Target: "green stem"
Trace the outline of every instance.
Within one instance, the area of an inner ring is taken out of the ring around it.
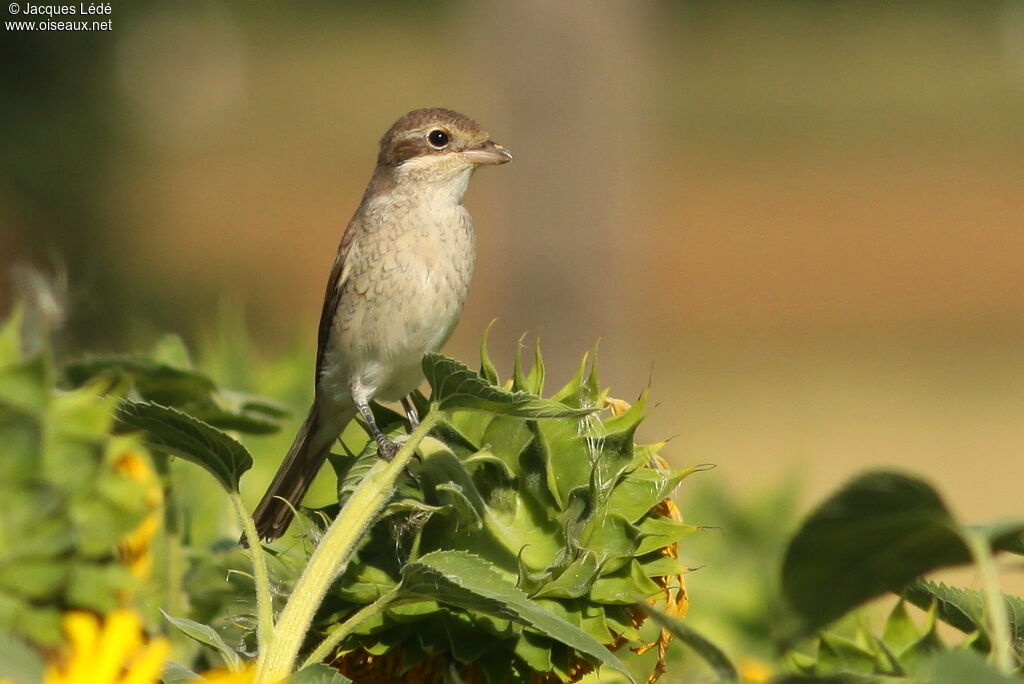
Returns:
[[[323,641],[303,663],[300,669],[322,661],[331,654],[334,649],[357,627],[365,621],[382,613],[394,600],[398,593],[398,588],[396,587],[390,591],[384,594],[372,603],[365,606],[351,616],[333,632],[326,637]]]
[[[167,595],[165,603],[167,613],[176,616],[181,616],[187,613],[183,599],[183,579],[184,571],[182,561],[182,547],[180,535],[177,531],[166,531],[164,549],[165,554],[163,571],[166,578],[165,590]]]
[[[1008,615],[1004,598],[999,583],[998,576],[988,540],[984,534],[975,530],[967,530],[964,537],[981,574],[982,586],[985,604],[985,612],[988,618],[992,645],[991,657],[994,665],[1005,674],[1012,674],[1015,666]]]
[[[257,610],[257,628],[258,660],[262,661],[267,651],[271,648],[274,636],[273,627],[273,612],[271,591],[265,553],[263,549],[252,517],[246,509],[239,492],[235,491],[228,494],[242,525],[244,535],[252,558]]]
[[[184,571],[182,560],[182,538],[180,516],[172,474],[167,461],[167,455],[154,459],[163,483],[164,517],[164,551],[165,555],[163,570],[166,582],[165,587],[166,594],[165,603],[167,612],[175,616],[185,615],[187,611],[184,601],[183,581]]]
[[[271,646],[258,665],[256,680],[257,684],[281,681],[292,673],[300,649],[311,626],[314,615],[332,582],[346,567],[357,546],[391,496],[398,478],[413,456],[418,445],[431,429],[444,416],[443,412],[435,410],[428,414],[402,445],[391,462],[378,459],[330,526],[313,552],[275,626]]]

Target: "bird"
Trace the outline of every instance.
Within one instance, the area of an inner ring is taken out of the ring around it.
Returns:
[[[376,166],[360,203],[342,235],[327,285],[319,323],[313,400],[307,416],[253,515],[259,538],[268,542],[283,536],[298,507],[343,429],[358,414],[375,443],[379,457],[393,459],[398,446],[379,430],[369,405],[372,400],[401,401],[413,428],[418,416],[406,397],[423,382],[422,361],[425,354],[438,351],[454,330],[466,300],[476,261],[474,222],[462,202],[473,172],[482,165],[500,165],[512,160],[511,152],[493,140],[477,122],[462,114],[445,108],[421,108],[401,116],[381,138]]]

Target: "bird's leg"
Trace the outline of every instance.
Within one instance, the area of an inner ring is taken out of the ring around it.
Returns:
[[[391,461],[394,457],[398,450],[398,445],[381,432],[376,423],[369,405],[364,401],[355,401],[357,410],[369,428],[372,436],[378,447],[378,455],[386,461]]]
[[[410,425],[410,434],[419,426],[419,416],[417,410],[410,400],[408,395],[401,399],[401,403],[405,411],[407,419]],[[418,461],[422,462],[422,458],[417,450],[413,455]],[[416,480],[415,476],[406,468],[406,472],[412,479]]]
[[[412,404],[408,396],[401,398],[401,403],[405,411],[407,419],[410,425],[410,430],[414,430],[419,424],[419,418],[417,410]]]

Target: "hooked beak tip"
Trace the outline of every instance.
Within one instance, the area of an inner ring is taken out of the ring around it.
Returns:
[[[489,140],[476,147],[466,150],[465,154],[469,161],[475,164],[486,165],[498,165],[506,163],[512,160],[513,156],[511,152],[501,145]]]

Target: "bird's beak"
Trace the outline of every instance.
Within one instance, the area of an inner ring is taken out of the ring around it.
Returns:
[[[489,140],[464,150],[463,154],[466,159],[473,164],[486,165],[494,165],[503,164],[511,161],[513,157],[510,151],[505,148],[501,145]]]

